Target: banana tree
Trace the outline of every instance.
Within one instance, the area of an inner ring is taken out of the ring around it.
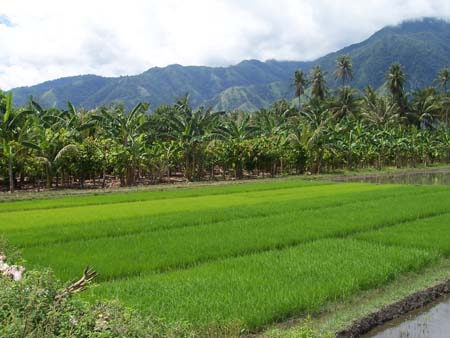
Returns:
[[[8,93],[6,96],[6,103],[4,108],[0,113],[0,138],[2,145],[2,152],[7,161],[8,165],[9,189],[10,194],[14,191],[14,175],[13,168],[15,159],[28,148],[35,148],[35,145],[27,139],[28,129],[29,129],[28,122],[25,117],[33,112],[29,110],[21,110],[13,108],[13,102],[12,93]]]
[[[202,157],[208,142],[214,138],[214,130],[219,117],[219,113],[213,113],[209,110],[204,110],[202,107],[195,111],[190,107],[188,97],[186,97],[178,101],[175,106],[176,113],[170,122],[170,131],[171,139],[178,141],[179,148],[182,154],[185,168],[185,176],[188,181],[199,178],[202,170]]]
[[[97,125],[101,128],[105,136],[113,140],[121,145],[123,149],[116,154],[123,153],[118,157],[129,156],[131,159],[127,166],[125,175],[126,179],[121,182],[127,185],[135,185],[136,172],[138,163],[137,159],[144,155],[145,131],[150,126],[148,116],[146,113],[148,110],[148,104],[138,103],[129,113],[125,113],[123,106],[115,106],[110,109],[102,108],[100,112],[92,115],[92,121],[96,121]],[[141,151],[143,153],[136,153]]]

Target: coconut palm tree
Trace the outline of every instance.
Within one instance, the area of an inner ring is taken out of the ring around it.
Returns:
[[[355,116],[357,109],[359,105],[359,100],[357,96],[356,97],[357,92],[352,88],[348,86],[344,86],[339,88],[337,95],[331,104],[330,110],[334,113],[335,118],[339,120],[345,117]]]
[[[325,78],[326,73],[322,70],[320,66],[317,66],[312,69],[310,77],[311,79],[311,92],[313,97],[318,98],[322,100],[326,97],[327,93],[327,84]]]
[[[403,112],[405,107],[404,100],[404,87],[406,80],[406,76],[404,72],[403,67],[398,63],[394,63],[389,69],[386,75],[386,85],[394,101],[399,107]]]
[[[445,94],[447,91],[447,87],[450,83],[450,68],[448,67],[444,67],[446,68],[441,69],[436,80],[438,84],[438,85],[443,91]]]
[[[361,116],[363,120],[371,124],[376,125],[389,125],[398,123],[400,119],[400,112],[399,108],[397,104],[389,100],[384,97],[377,97],[374,102],[367,102],[363,107]]]
[[[413,98],[411,104],[411,111],[409,114],[418,125],[423,128],[427,128],[432,127],[433,122],[438,116],[441,111],[440,103],[438,99],[438,95],[439,95],[434,87],[428,87],[417,91],[413,94]]]
[[[448,129],[449,125],[450,104],[450,96],[448,95],[441,95],[440,98],[440,103],[441,111],[443,115],[446,129]]]
[[[309,80],[307,78],[307,74],[306,74],[301,70],[296,70],[294,74],[292,86],[296,87],[295,88],[295,97],[297,97],[299,102],[299,109],[301,109],[301,97],[305,92],[305,90],[308,84],[309,84]]]
[[[336,68],[334,73],[336,80],[340,79],[342,82],[342,86],[345,86],[347,80],[350,81],[353,79],[353,68],[351,59],[349,55],[340,55],[337,60],[336,63]]]

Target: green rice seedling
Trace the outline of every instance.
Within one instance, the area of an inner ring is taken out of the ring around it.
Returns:
[[[327,239],[279,251],[273,251],[206,264],[186,270],[139,277],[104,283],[92,291],[90,297],[95,298],[102,297],[119,300],[144,312],[150,311],[166,318],[169,322],[184,319],[197,326],[232,325],[239,323],[245,328],[254,329],[266,324],[295,315],[317,312],[326,302],[342,299],[360,290],[376,287],[407,271],[417,270],[436,259],[436,254],[425,250],[386,246],[351,240]]]
[[[353,190],[335,191],[326,196],[303,198],[295,198],[291,200],[281,201],[274,199],[268,202],[251,205],[237,206],[227,208],[213,209],[203,211],[181,212],[168,213],[151,217],[133,217],[120,219],[100,219],[89,222],[84,222],[76,224],[60,224],[56,226],[38,226],[26,229],[11,229],[5,232],[11,242],[18,246],[34,246],[49,243],[74,241],[82,239],[90,239],[104,237],[110,237],[156,231],[166,229],[194,226],[248,218],[271,216],[295,211],[319,209],[355,203],[368,200],[377,200],[389,197],[425,194],[434,192],[434,190],[426,189],[419,187],[403,187],[395,189],[389,186],[374,186],[368,190],[364,187],[358,186],[352,186]],[[356,193],[359,198],[354,198]]]
[[[240,184],[232,184],[228,185],[190,188],[168,189],[149,191],[145,191],[122,193],[117,192],[113,193],[99,193],[90,195],[82,196],[63,197],[47,199],[12,201],[0,201],[0,212],[20,211],[46,209],[64,208],[88,205],[92,205],[111,204],[129,202],[136,202],[178,198],[218,195],[224,195],[249,192],[268,191],[283,189],[317,186],[336,184],[331,182],[310,181],[298,180],[292,180],[284,182],[248,183]]]
[[[346,192],[355,192],[374,189],[375,185],[365,184],[334,184],[336,185],[317,186],[282,189],[274,191],[263,191],[240,193],[233,194],[233,198],[227,195],[210,195],[136,202],[127,202],[114,204],[81,206],[66,208],[21,211],[0,213],[0,222],[3,232],[19,231],[41,227],[51,227],[72,224],[76,225],[85,222],[114,220],[133,217],[148,217],[177,212],[207,211],[213,209],[220,209],[244,205],[249,206],[264,203],[269,203],[275,200],[279,202],[295,199],[304,200],[316,197],[323,197]]]
[[[388,228],[385,228],[374,231],[361,233],[354,236],[356,238],[388,245],[396,245],[410,247],[425,248],[431,250],[435,250],[446,256],[450,256],[450,214],[443,214],[435,217],[420,219],[414,221],[402,223]]]
[[[32,265],[38,264],[52,267],[62,279],[72,279],[74,273],[87,265],[94,266],[104,279],[119,278],[148,272],[184,268],[203,262],[290,246],[327,237],[343,237],[359,231],[366,231],[420,218],[428,217],[442,213],[450,212],[450,205],[447,191],[435,193],[388,197],[378,200],[370,200],[333,207],[313,210],[297,210],[274,215],[224,221],[216,223],[131,235],[84,240],[24,248],[24,255]]]

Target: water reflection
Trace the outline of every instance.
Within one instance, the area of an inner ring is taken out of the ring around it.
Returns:
[[[422,172],[395,174],[378,175],[359,177],[340,177],[335,179],[336,181],[349,182],[364,182],[382,184],[408,184],[431,185],[450,185],[450,169],[445,169],[447,170],[443,170],[428,172]]]
[[[417,312],[410,314],[406,317],[403,317],[390,322],[376,329],[367,335],[363,336],[366,338],[450,338],[450,300],[447,299],[443,302],[426,307]]]

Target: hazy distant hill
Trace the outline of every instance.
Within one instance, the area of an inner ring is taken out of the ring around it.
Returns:
[[[230,67],[209,67],[172,65],[164,68],[155,67],[139,75],[114,78],[108,78],[92,75],[86,75],[63,78],[29,87],[14,88],[15,104],[24,104],[31,95],[43,105],[64,107],[68,100],[78,106],[89,108],[114,101],[122,101],[129,107],[140,101],[150,102],[153,107],[163,103],[171,103],[177,98],[189,91],[192,104],[196,106],[202,105],[211,106],[218,110],[229,110],[238,108],[250,110],[269,105],[279,98],[292,98],[292,89],[289,85],[294,70],[300,68],[307,71],[313,66],[319,64],[327,71],[330,86],[335,87],[336,83],[332,75],[337,56],[341,54],[350,54],[353,60],[355,77],[352,85],[360,89],[369,84],[379,88],[383,83],[387,68],[394,62],[399,62],[404,65],[408,76],[408,85],[413,88],[424,86],[432,83],[439,69],[450,64],[450,23],[435,19],[428,18],[420,21],[409,21],[397,26],[383,28],[363,42],[349,46],[339,51],[310,62],[266,61],[249,60]]]

